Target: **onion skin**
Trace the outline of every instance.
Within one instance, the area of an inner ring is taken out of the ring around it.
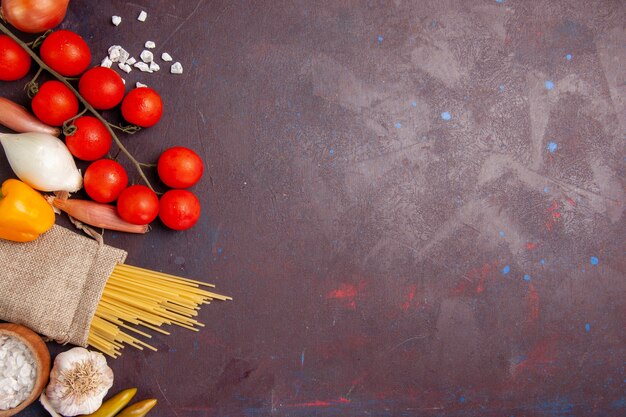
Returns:
[[[0,143],[4,149],[9,164],[18,178],[37,190],[46,192],[57,191],[75,192],[82,188],[83,182],[82,176],[76,165],[73,157],[63,142],[58,138],[44,133],[34,132],[14,133],[10,134],[0,133]]]
[[[9,23],[19,30],[28,33],[39,33],[53,28],[60,24],[65,17],[69,0],[2,0],[1,10],[4,17]]]
[[[65,212],[72,217],[86,224],[96,227],[130,233],[146,233],[148,230],[148,225],[137,225],[126,222],[117,214],[117,210],[115,206],[86,200],[52,198],[52,205]]]
[[[16,132],[23,133],[33,132],[46,133],[55,136],[60,136],[60,129],[46,125],[29,112],[23,107],[6,98],[0,97],[0,124]]]

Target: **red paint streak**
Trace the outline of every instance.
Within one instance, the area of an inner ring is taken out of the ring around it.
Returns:
[[[412,303],[414,299],[416,293],[417,287],[416,285],[412,285],[410,288],[408,296],[408,300],[404,302],[401,306],[401,307],[404,311],[408,310]],[[414,307],[419,307],[419,301],[417,301],[417,305]]]
[[[326,407],[341,404],[346,404],[351,403],[349,399],[342,397],[338,398],[340,399],[334,400],[324,400],[326,401],[318,400],[308,402],[289,405],[289,407]]]
[[[556,200],[555,201],[554,199],[552,204],[548,209],[549,212],[556,211],[554,210],[558,209],[558,204]]]
[[[485,263],[480,267],[469,270],[459,281],[456,287],[451,290],[451,294],[458,296],[466,295],[467,291],[479,294],[483,293],[487,287],[488,283],[496,278],[496,272],[498,268],[499,261],[495,261],[492,263]]]
[[[514,376],[518,375],[523,372],[533,372],[542,374],[551,375],[556,367],[554,358],[557,345],[556,337],[550,337],[552,338],[540,340],[527,355],[527,359],[515,365],[512,371]]]
[[[362,283],[357,287],[356,285],[344,283],[339,286],[341,287],[329,292],[326,297],[328,299],[336,299],[344,301],[345,305],[349,308],[355,310],[356,308],[356,298],[365,285]]]
[[[529,250],[534,250],[537,246],[537,244],[532,242],[528,242],[526,245],[526,248]]]
[[[529,308],[529,321],[533,323],[536,322],[539,317],[540,311],[540,299],[539,294],[533,284],[529,284],[529,288],[527,296],[527,300]]]
[[[576,202],[570,198],[567,198],[566,201],[570,206],[575,207],[576,207]]]
[[[552,231],[554,224],[559,220],[561,216],[561,212],[555,211],[557,210],[559,206],[556,200],[553,200],[552,204],[551,205],[548,209],[548,213],[550,214],[549,218],[545,223],[547,230]]]

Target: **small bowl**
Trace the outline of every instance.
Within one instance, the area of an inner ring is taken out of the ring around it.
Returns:
[[[8,417],[13,416],[23,410],[37,399],[43,390],[48,381],[50,370],[50,353],[45,343],[38,334],[26,327],[21,325],[8,323],[0,323],[0,336],[9,336],[17,338],[29,348],[35,361],[37,369],[35,384],[33,390],[25,400],[15,408],[6,410],[0,410],[0,417]]]

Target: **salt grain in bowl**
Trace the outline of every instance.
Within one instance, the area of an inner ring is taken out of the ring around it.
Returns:
[[[19,339],[9,336],[0,336],[0,410],[8,410],[16,407],[28,398],[34,387],[37,375],[37,366],[31,350],[23,343]]]

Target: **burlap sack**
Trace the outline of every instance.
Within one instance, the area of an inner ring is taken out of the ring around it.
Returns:
[[[90,325],[107,280],[118,262],[123,263],[127,255],[125,251],[104,245],[59,226],[54,227],[31,243],[16,243],[0,239],[0,258],[2,262],[0,269],[0,320],[22,324],[60,343],[69,343],[86,347]]]

